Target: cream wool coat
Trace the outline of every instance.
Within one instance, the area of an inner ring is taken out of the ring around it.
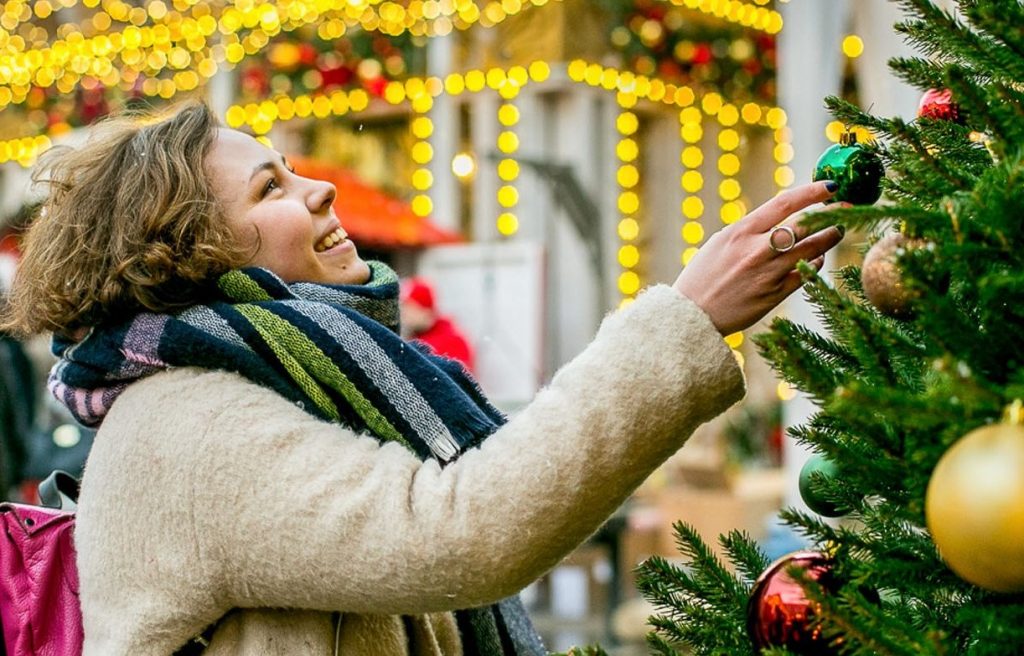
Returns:
[[[405,449],[319,421],[273,392],[231,373],[179,368],[136,382],[117,400],[98,433],[83,479],[76,536],[87,656],[167,656],[224,614],[206,656],[328,656],[335,653],[357,656],[458,656],[462,653],[451,610],[488,604],[515,593],[549,570],[593,532],[659,464],[681,447],[696,426],[720,413],[743,395],[743,377],[727,346],[702,310],[664,285],[647,291],[631,306],[606,318],[591,346],[561,370],[537,398],[483,444],[443,469],[434,461],[421,462]]]

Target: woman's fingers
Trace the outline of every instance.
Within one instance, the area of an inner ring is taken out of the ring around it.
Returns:
[[[787,273],[780,284],[780,291],[781,297],[778,302],[780,302],[789,296],[803,285],[804,281],[801,273],[797,270],[793,269]],[[824,254],[808,262],[809,265],[817,271],[819,271],[823,268],[825,259]]]
[[[784,259],[791,267],[801,260],[813,261],[838,244],[843,239],[843,232],[835,226],[831,226],[799,239],[793,248],[788,252],[779,254],[780,258]]]
[[[799,186],[783,192],[759,207],[749,214],[745,220],[740,223],[745,229],[753,233],[766,233],[789,217],[793,214],[814,204],[825,201],[833,195],[834,191],[830,191],[828,187],[835,184],[827,180],[815,183]]]

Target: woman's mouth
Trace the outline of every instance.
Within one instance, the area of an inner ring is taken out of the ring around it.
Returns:
[[[332,232],[315,244],[314,248],[317,253],[324,252],[342,243],[347,241],[347,233],[339,226],[336,230]]]

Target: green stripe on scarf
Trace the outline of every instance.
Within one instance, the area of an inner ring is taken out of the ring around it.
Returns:
[[[273,299],[259,284],[240,270],[233,270],[219,277],[218,286],[233,299],[252,302],[259,301],[269,301]]]
[[[260,334],[275,353],[297,384],[321,409],[335,420],[339,418],[338,410],[317,382],[319,380],[344,396],[351,406],[375,434],[386,440],[398,442],[413,451],[412,447],[400,433],[359,390],[351,381],[323,352],[316,344],[289,322],[275,314],[251,304],[238,304],[236,308]]]

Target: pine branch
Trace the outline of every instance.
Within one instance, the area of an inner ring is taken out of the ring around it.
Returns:
[[[674,649],[677,644],[689,644],[698,654],[715,654],[728,653],[751,656],[753,649],[745,630],[746,605],[749,595],[749,585],[728,572],[694,528],[682,522],[673,524],[679,549],[686,563],[685,569],[658,557],[649,558],[637,570],[637,584],[644,597],[653,603],[660,613],[649,620],[658,636],[649,637],[650,644],[659,649]],[[742,559],[744,568],[756,562],[756,548],[742,535],[727,540]]]
[[[938,64],[929,60],[918,57],[896,57],[889,60],[889,68],[896,76],[915,88],[922,89],[943,88],[945,84],[944,66]]]
[[[1024,8],[1020,3],[1010,2],[1003,0],[969,0],[959,2],[961,12],[968,17],[977,28],[984,31],[1005,45],[1017,58],[1024,59],[1024,36],[1020,29],[1020,25],[1024,24]]]

